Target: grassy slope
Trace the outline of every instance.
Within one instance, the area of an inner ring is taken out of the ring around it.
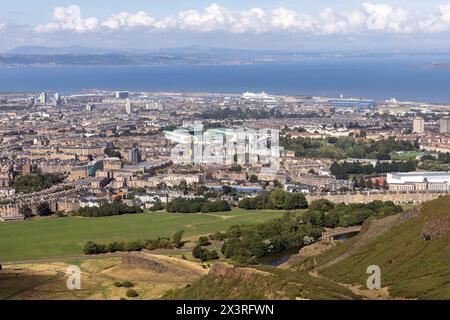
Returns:
[[[170,299],[205,300],[203,299],[213,300],[230,299],[243,300],[288,299],[292,300],[299,299],[312,299],[316,300],[333,299],[358,299],[359,297],[346,288],[335,284],[325,279],[314,278],[305,273],[292,272],[288,270],[282,270],[271,267],[258,267],[258,269],[271,273],[268,276],[254,275],[252,279],[244,280],[237,278],[228,278],[222,277],[218,278],[208,275],[186,287],[168,292],[163,298]]]
[[[230,212],[207,214],[176,214],[152,213],[95,218],[68,217],[64,218],[53,218],[20,222],[0,223],[0,261],[13,261],[81,254],[82,245],[89,240],[101,242],[124,241],[154,238],[160,236],[171,237],[173,233],[182,229],[186,231],[185,236],[192,236],[206,234],[218,231],[225,231],[228,227],[238,224],[252,224],[269,220],[280,216],[285,211],[273,211],[269,210],[249,211],[236,209]]]
[[[450,234],[430,241],[423,241],[422,230],[424,223],[430,219],[450,215],[450,197],[445,197],[423,204],[422,215],[404,222],[363,247],[350,257],[321,272],[327,277],[336,279],[341,282],[365,285],[368,276],[365,271],[369,265],[378,265],[381,269],[382,288],[388,286],[391,295],[408,298],[429,299],[450,299]],[[317,259],[320,264],[342,254],[348,247],[348,243],[336,247]]]

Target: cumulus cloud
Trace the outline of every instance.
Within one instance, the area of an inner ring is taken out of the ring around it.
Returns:
[[[430,15],[426,18],[420,21],[420,25],[421,29],[427,32],[440,32],[445,31],[450,29],[450,3],[439,6],[437,15]]]
[[[234,10],[223,7],[217,4],[212,4],[202,10],[189,10],[158,19],[143,11],[132,13],[125,11],[112,15],[101,23],[94,17],[82,19],[80,7],[73,5],[66,7],[55,7],[53,15],[53,22],[36,26],[34,30],[39,33],[45,33],[57,31],[68,31],[80,33],[109,30],[131,30],[137,28],[145,28],[151,30],[184,30],[202,33],[219,31],[240,34],[244,33],[287,32],[317,35],[348,35],[364,33],[381,33],[404,34],[415,32],[437,32],[450,31],[450,4],[439,6],[437,13],[426,16],[421,16],[405,8],[380,3],[364,2],[360,7],[351,11],[339,12],[330,7],[314,14],[306,14],[282,7],[267,11],[260,8],[254,8],[247,10]]]
[[[138,27],[155,27],[156,19],[149,15],[144,11],[140,11],[135,14],[130,13],[125,11],[118,14],[112,16],[102,23],[102,26],[108,28],[112,29],[116,29],[121,28],[130,29]]]
[[[71,5],[67,7],[55,7],[53,14],[53,22],[46,24],[40,24],[34,29],[38,32],[49,32],[63,30],[72,31],[82,33],[87,31],[91,31],[96,30],[98,26],[98,21],[96,17],[92,17],[85,19],[81,19],[81,11],[79,6]]]

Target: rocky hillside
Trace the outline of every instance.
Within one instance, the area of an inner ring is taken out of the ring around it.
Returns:
[[[378,265],[381,270],[381,284],[389,293],[393,297],[397,297],[417,299],[450,299],[450,197],[446,196],[429,202],[419,207],[403,213],[377,220],[367,221],[360,235],[345,243],[337,246],[315,258],[316,265],[315,270],[325,277],[334,281],[365,286],[368,275],[366,271],[369,265]]]
[[[437,199],[405,212],[379,219],[373,219],[366,221],[360,234],[348,241],[329,248],[318,245],[310,250],[303,249],[303,254],[298,255],[291,263],[280,268],[264,267],[240,268],[221,263],[213,266],[208,275],[188,286],[168,293],[164,298],[171,299],[388,299],[450,299],[450,196]],[[367,277],[367,266],[378,265],[381,270],[381,281],[382,289],[374,292],[365,288]]]

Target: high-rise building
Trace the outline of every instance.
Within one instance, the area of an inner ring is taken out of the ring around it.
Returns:
[[[424,133],[425,129],[425,121],[424,119],[420,117],[415,117],[413,121],[413,133],[417,133],[420,134]]]
[[[116,99],[128,99],[129,97],[129,92],[127,91],[117,91],[115,94]]]
[[[40,95],[39,100],[41,104],[47,104],[48,102],[48,96],[46,92],[42,92]]]
[[[137,147],[135,147],[131,149],[128,154],[128,160],[130,164],[136,164],[140,162],[141,162],[141,153],[139,148]]]
[[[59,93],[55,93],[54,98],[55,107],[56,106],[60,106],[62,101],[61,96]]]
[[[445,117],[440,119],[440,133],[441,133],[445,134],[450,133],[450,117]]]
[[[126,104],[126,113],[130,115],[133,113],[133,107],[129,99],[127,99]]]

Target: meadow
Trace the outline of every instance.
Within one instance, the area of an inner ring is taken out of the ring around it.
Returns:
[[[248,224],[253,224],[270,220],[281,216],[285,211],[265,210],[253,210],[233,209],[233,211],[203,214],[185,214],[151,213],[94,218],[72,217],[35,219],[19,222],[0,223],[0,262],[69,256],[82,254],[82,247],[84,243],[90,240],[102,243],[108,243],[114,241],[125,241],[149,239],[159,237],[171,237],[177,230],[185,230],[184,237],[193,238],[200,235],[205,235],[217,231],[226,231],[231,225]]]

